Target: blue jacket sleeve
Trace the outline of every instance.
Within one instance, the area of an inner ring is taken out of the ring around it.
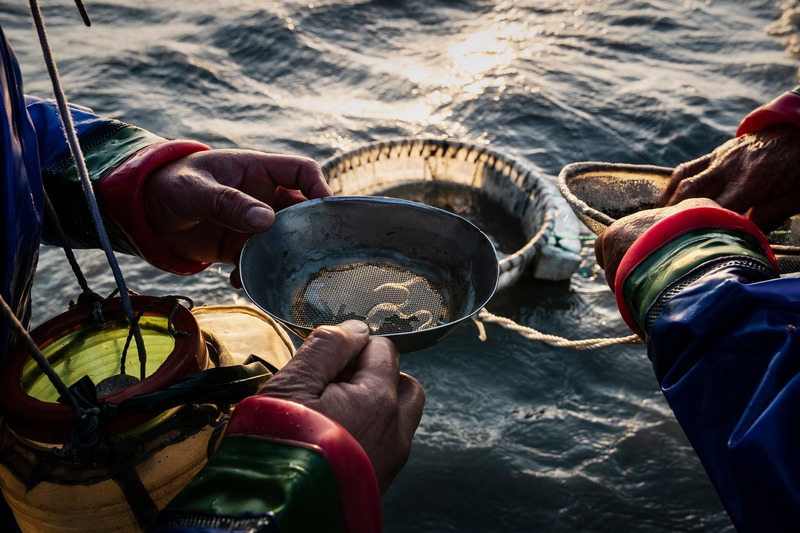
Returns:
[[[83,188],[70,152],[55,101],[39,99],[27,96],[26,107],[36,134],[43,183],[71,247],[98,247],[99,245]],[[92,184],[94,188],[103,178],[137,152],[150,145],[164,141],[164,139],[134,126],[115,120],[102,117],[85,107],[71,105],[71,113]],[[104,224],[115,250],[135,255],[136,250],[109,218],[104,216]],[[43,237],[46,242],[57,243],[58,239],[51,220],[45,219]]]
[[[763,278],[760,274],[742,266],[728,266],[701,278],[670,299],[650,331],[649,349],[663,393],[708,473],[735,525],[742,531],[780,531],[800,522],[800,425],[800,277],[751,282]]]
[[[655,373],[664,395],[707,472],[738,531],[790,531],[800,522],[800,424],[800,278],[779,277],[768,255],[751,236],[737,232],[703,231],[688,234],[663,245],[644,260],[624,283],[625,299],[643,328]]]
[[[51,100],[46,100],[31,96],[25,96],[26,107],[34,126],[40,153],[40,163],[43,168],[48,168],[65,158],[69,158],[69,149],[56,103]],[[79,139],[98,129],[108,129],[116,126],[114,122],[100,117],[89,109],[75,104],[70,104],[73,119]],[[85,146],[85,141],[81,142]]]

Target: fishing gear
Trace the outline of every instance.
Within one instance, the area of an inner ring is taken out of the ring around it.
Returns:
[[[263,314],[243,326],[239,317],[247,319],[238,309],[217,308],[206,316],[202,330],[192,311],[192,299],[179,295],[157,296],[138,295],[127,287],[103,223],[49,42],[38,1],[30,0],[31,11],[53,87],[69,150],[87,199],[90,214],[118,288],[106,299],[92,291],[76,260],[49,198],[45,195],[45,218],[56,233],[82,291],[69,310],[49,319],[29,333],[2,298],[2,317],[10,325],[14,340],[0,377],[0,407],[3,417],[0,427],[0,487],[22,531],[44,532],[71,530],[98,532],[147,529],[162,508],[205,463],[225,427],[230,409],[240,400],[255,393],[277,369],[268,352],[262,358],[259,343],[241,344],[237,350],[227,348],[217,315],[231,315],[237,320],[239,329],[275,351],[283,363],[295,353],[292,344],[268,341],[282,334],[276,324]],[[75,1],[87,26],[91,24],[81,0]],[[136,375],[126,373],[126,361],[140,369]]]
[[[594,234],[598,235],[620,218],[644,210],[658,207],[658,198],[668,185],[673,169],[659,166],[596,162],[577,162],[564,167],[559,176],[557,184],[562,194],[578,217]],[[800,272],[800,215],[793,215],[779,227],[766,235],[778,262],[779,271],[783,274]]]

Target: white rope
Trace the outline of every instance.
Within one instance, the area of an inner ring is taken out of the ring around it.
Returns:
[[[562,347],[573,348],[579,350],[585,350],[601,348],[617,344],[636,344],[642,342],[638,335],[630,335],[625,337],[611,338],[597,338],[578,340],[572,340],[553,335],[542,333],[532,328],[520,325],[510,319],[495,315],[484,308],[477,314],[477,319],[473,318],[476,324],[480,324],[479,320],[484,322],[495,323],[512,331],[514,331],[529,339],[543,342],[558,347]],[[482,326],[478,329],[482,341],[486,339],[485,330]]]

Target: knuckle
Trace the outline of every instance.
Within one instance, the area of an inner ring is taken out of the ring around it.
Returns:
[[[307,157],[300,157],[300,161],[302,165],[306,166],[310,170],[321,174],[321,166],[318,161]]]
[[[680,164],[673,170],[672,177],[673,180],[679,180],[686,176],[688,172],[689,166],[689,162],[684,162]]]
[[[696,187],[696,180],[690,178],[684,180],[678,185],[677,190],[678,195],[687,195],[691,193]]]
[[[392,357],[399,357],[396,347],[393,342],[385,337],[379,336],[371,336],[370,339],[374,347],[382,351],[388,353]]]
[[[226,220],[232,217],[240,208],[244,201],[240,192],[236,189],[229,187],[224,187],[215,195],[212,209],[217,216]]]
[[[346,337],[342,329],[334,326],[324,325],[318,327],[313,330],[306,340],[304,344],[310,347],[315,347],[336,346],[346,342]]]

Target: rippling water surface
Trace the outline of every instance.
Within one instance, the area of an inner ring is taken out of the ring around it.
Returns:
[[[84,28],[71,1],[43,2],[53,46],[70,100],[169,137],[195,138],[217,147],[239,147],[305,155],[321,160],[365,142],[400,136],[444,137],[486,144],[531,164],[554,180],[564,164],[585,160],[674,165],[704,154],[731,136],[744,113],[797,84],[798,15],[795,1],[629,0],[496,1],[456,0],[266,2],[254,1],[86,1],[95,25]],[[402,366],[425,384],[428,400],[409,463],[384,499],[385,531],[730,531],[731,523],[659,391],[642,346],[619,346],[583,352],[531,341],[491,324],[484,343],[470,323],[433,348],[404,356]],[[496,295],[488,309],[542,331],[576,339],[628,335],[586,243],[583,268],[567,283],[523,281],[512,291]],[[240,302],[244,297],[228,287],[229,266],[214,267],[192,279],[163,274],[133,258],[120,258],[129,285],[140,293],[185,293],[199,304]],[[20,58],[29,94],[51,94],[25,2],[0,0],[0,21]],[[35,324],[63,310],[79,290],[59,250],[45,248],[35,288]],[[84,252],[78,256],[96,292],[111,292],[113,283],[102,253]]]

